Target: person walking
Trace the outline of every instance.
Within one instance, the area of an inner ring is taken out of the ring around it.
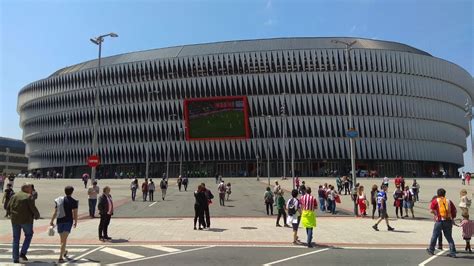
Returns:
[[[297,175],[295,178],[295,186],[298,192],[300,185],[300,179]]]
[[[462,183],[462,185],[465,185],[466,177],[464,172],[461,172],[460,176]]]
[[[298,245],[302,243],[299,241],[297,233],[301,217],[301,208],[300,203],[298,199],[298,194],[299,194],[297,189],[293,189],[291,193],[292,194],[292,198],[288,200],[287,205],[286,203],[286,208],[288,211],[288,219],[287,224],[291,224],[293,229],[293,244]]]
[[[199,230],[204,230],[202,229],[206,227],[206,224],[204,218],[204,209],[208,202],[203,188],[200,184],[197,189],[194,193],[195,201],[194,208],[195,212],[194,221],[194,230],[197,230],[196,226],[197,220],[199,223]]]
[[[231,184],[229,181],[226,186],[226,192],[227,196],[226,200],[229,201],[229,198],[232,192],[231,191]]]
[[[218,185],[218,190],[219,196],[220,206],[225,206],[225,198],[226,190],[226,186],[223,180],[221,180],[219,186]]]
[[[414,202],[419,201],[419,197],[420,187],[419,183],[414,178],[412,186],[412,190],[414,198]]]
[[[347,195],[349,193],[350,195],[349,180],[348,176],[343,176],[343,180],[342,180],[344,188],[344,195]]]
[[[277,205],[278,217],[277,215],[276,225],[277,227],[281,227],[280,223],[279,222],[281,217],[283,217],[284,227],[289,227],[287,223],[287,215],[285,209],[285,205],[286,203],[284,197],[283,198],[284,193],[283,190],[277,200]]]
[[[382,181],[382,185],[388,186],[386,187],[388,188],[389,187],[389,183],[390,181],[388,177],[386,176],[385,176]]]
[[[0,192],[3,192],[4,188],[5,179],[6,179],[5,173],[1,173],[3,174],[0,174]]]
[[[182,182],[182,178],[181,175],[179,175],[177,181],[178,188],[181,193]]]
[[[84,184],[84,188],[88,189],[87,188],[87,185],[89,177],[90,176],[86,173],[85,172],[82,176],[82,180]]]
[[[469,213],[469,209],[471,205],[472,201],[472,199],[469,199],[467,195],[468,194],[466,189],[461,189],[460,194],[460,202],[458,206],[460,207],[462,213],[466,212]]]
[[[97,187],[97,181],[94,181],[91,187],[89,187],[88,192],[88,198],[89,214],[90,218],[95,218],[95,214],[97,202],[97,198],[100,192],[100,189],[98,185]]]
[[[368,206],[368,203],[366,195],[364,191],[364,186],[359,186],[357,194],[358,196],[357,203],[359,207],[359,212],[361,216],[367,216],[366,210]]]
[[[302,195],[305,195],[306,193],[306,188],[305,181],[302,181],[302,183],[299,189],[299,193]]]
[[[5,214],[5,218],[9,217],[10,215],[9,211],[7,207],[9,202],[13,196],[14,194],[14,190],[13,192],[12,186],[11,184],[7,184],[7,188],[5,189],[4,194],[2,199],[2,203],[6,213]]]
[[[154,200],[155,184],[152,179],[150,179],[148,185],[148,189],[149,201],[153,202]]]
[[[187,191],[188,183],[189,181],[187,176],[184,176],[182,179],[182,183],[185,191]]]
[[[339,194],[341,194],[343,188],[342,183],[341,177],[338,175],[336,178],[336,182],[338,193]]]
[[[470,185],[471,177],[471,173],[467,172],[469,173],[466,173],[466,181],[468,185]]]
[[[302,226],[306,229],[307,237],[307,247],[312,249],[313,245],[312,241],[313,237],[313,228],[316,227],[316,223],[315,210],[317,207],[317,202],[315,198],[311,194],[311,188],[307,186],[306,191],[306,195],[302,196],[300,200],[302,213],[301,216],[301,220]]]
[[[100,221],[98,229],[99,239],[101,241],[111,240],[112,239],[108,234],[108,226],[109,226],[114,209],[113,204],[112,197],[110,193],[111,191],[110,187],[106,186],[103,189],[103,194],[100,196],[98,206],[100,216]]]
[[[403,206],[405,210],[405,218],[408,218],[408,209],[409,209],[412,215],[412,218],[415,218],[414,213],[414,197],[413,193],[410,189],[409,186],[405,186],[405,188],[403,194]]]
[[[359,183],[356,183],[355,187],[351,189],[351,198],[353,202],[353,204],[354,216],[357,217],[359,216],[358,207],[358,195]]]
[[[326,210],[326,205],[327,205],[327,209],[329,211],[331,207],[329,200],[329,199],[327,200],[327,204],[326,203],[326,199],[328,196],[325,189],[322,185],[319,185],[318,189],[318,193],[319,203],[321,204],[319,204],[321,212],[325,212]]]
[[[431,212],[435,217],[435,222],[433,231],[429,246],[426,250],[429,255],[434,255],[435,245],[441,231],[442,231],[445,237],[449,244],[450,253],[447,255],[450,257],[456,257],[456,252],[455,245],[454,241],[452,237],[452,231],[453,221],[456,217],[457,211],[454,203],[446,198],[446,193],[445,189],[441,188],[437,190],[437,197],[431,201],[430,208]]]
[[[378,187],[375,183],[372,187],[371,192],[371,198],[370,202],[372,206],[372,219],[375,219],[375,213],[377,209],[377,195],[379,191],[378,192]],[[378,217],[380,217],[380,211],[378,214]]]
[[[210,215],[209,206],[212,202],[212,200],[214,197],[214,196],[210,190],[206,188],[205,183],[201,183],[202,187],[203,190],[206,196],[207,202],[207,204],[203,206],[205,219],[205,228],[210,228]]]
[[[387,204],[386,206],[387,198],[387,193],[386,193],[388,188],[385,184],[381,186],[381,191],[378,192],[377,197],[377,203],[380,215],[380,217],[372,227],[374,230],[379,231],[378,226],[379,223],[383,220],[385,220],[387,226],[387,230],[390,231],[394,231],[394,228],[389,225],[387,209]]]
[[[38,193],[35,189],[34,184],[32,184],[31,187],[32,190],[31,195],[32,199],[36,201],[38,198]]]
[[[138,179],[135,177],[132,181],[130,186],[131,192],[132,201],[135,201],[136,197],[136,193],[138,188]]]
[[[465,250],[466,251],[470,253],[472,253],[472,251],[470,243],[474,230],[474,221],[470,220],[469,219],[469,214],[467,211],[463,211],[462,214],[463,219],[460,224],[459,227],[461,227],[462,232],[462,236],[466,243]]]
[[[35,201],[31,197],[32,188],[31,187],[31,183],[24,183],[21,188],[21,191],[13,195],[9,201],[7,207],[7,211],[11,217],[13,239],[12,244],[12,251],[13,263],[19,263],[20,257],[25,262],[29,261],[26,256],[33,236],[33,219],[37,220],[40,218],[40,214],[35,205]],[[22,229],[25,237],[21,250],[19,252],[19,245]]]
[[[401,218],[399,216],[399,211],[401,216],[403,220],[404,217],[403,216],[403,193],[399,186],[397,186],[396,189],[393,194],[394,202],[393,204],[395,208],[397,218]]]
[[[160,187],[162,194],[162,200],[164,201],[165,199],[168,186],[168,180],[167,182],[166,178],[163,178],[160,182]]]
[[[66,249],[67,239],[74,225],[75,229],[77,225],[78,215],[78,201],[71,197],[72,196],[74,189],[72,186],[66,186],[64,192],[65,190],[65,196],[59,197],[55,200],[55,206],[52,217],[51,216],[50,226],[54,227],[54,220],[56,219],[57,230],[60,237],[60,252],[59,256],[58,263],[65,263],[64,258],[66,258],[68,253]]]
[[[335,189],[333,185],[329,185],[329,190],[327,193],[328,211],[329,212],[333,215],[337,214],[336,213],[336,208],[339,196]]]
[[[266,211],[267,215],[270,215],[270,213],[273,217],[273,209],[274,197],[270,187],[267,187],[264,196],[264,202],[266,206]]]
[[[141,186],[143,198],[144,203],[146,200],[147,202],[148,190],[148,180],[146,177],[145,179]]]
[[[275,181],[275,185],[273,189],[273,193],[275,198],[275,204],[274,202],[275,206],[276,206],[278,202],[278,198],[281,196],[282,192],[281,186],[279,185],[278,181]]]

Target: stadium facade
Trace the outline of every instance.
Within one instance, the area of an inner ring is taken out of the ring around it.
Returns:
[[[101,162],[99,174],[107,176],[122,172],[144,173],[147,147],[150,152],[151,172],[157,175],[165,171],[165,161],[170,160],[170,176],[179,174],[181,161],[183,173],[191,171],[193,175],[219,173],[225,176],[255,176],[258,157],[260,174],[266,176],[268,157],[272,176],[283,176],[283,152],[285,152],[287,175],[290,176],[290,159],[294,156],[295,172],[302,176],[317,176],[332,170],[346,172],[350,167],[349,139],[345,136],[349,126],[347,97],[346,68],[349,64],[352,93],[352,110],[354,124],[360,135],[355,140],[357,170],[377,171],[381,175],[405,174],[431,175],[432,171],[446,170],[452,176],[462,164],[469,128],[464,109],[466,101],[471,102],[474,95],[474,84],[472,76],[459,66],[404,44],[384,41],[354,38],[282,38],[276,39],[234,41],[182,46],[135,52],[103,58],[98,88],[99,98],[99,122],[98,137]],[[92,152],[97,60],[92,60],[58,70],[50,76],[27,85],[19,92],[18,109],[30,169],[59,169],[66,164],[69,177],[87,171],[86,159]],[[250,133],[249,138],[189,140],[185,136],[184,102],[188,99],[220,97],[245,96],[248,103],[248,122]],[[350,52],[349,63],[345,59],[345,47],[331,40],[357,41]],[[286,116],[280,114],[282,105],[286,106]]]

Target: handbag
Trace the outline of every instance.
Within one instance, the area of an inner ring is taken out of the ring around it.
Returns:
[[[48,232],[48,236],[54,236],[55,235],[55,231],[54,226],[50,226]]]

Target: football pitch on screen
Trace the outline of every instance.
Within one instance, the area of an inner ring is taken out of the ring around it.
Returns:
[[[230,110],[218,113],[210,114],[206,116],[190,119],[190,138],[210,138],[233,137],[245,137],[246,135],[245,127],[244,122],[244,112],[237,110]]]

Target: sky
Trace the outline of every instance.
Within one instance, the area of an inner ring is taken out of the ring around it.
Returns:
[[[103,56],[178,45],[231,40],[283,37],[297,37],[350,36],[393,41],[407,44],[459,65],[474,75],[474,0],[379,0],[279,1],[275,0],[231,1],[226,0],[196,1],[107,0],[72,0],[68,1],[50,0],[0,0],[0,137],[22,138],[22,132],[19,126],[19,116],[16,111],[17,96],[20,89],[33,81],[44,78],[62,67],[97,58],[97,47],[88,40],[92,37],[111,32],[119,33],[119,38],[107,39],[103,46]],[[472,154],[469,149],[465,154],[466,167],[474,171]]]

